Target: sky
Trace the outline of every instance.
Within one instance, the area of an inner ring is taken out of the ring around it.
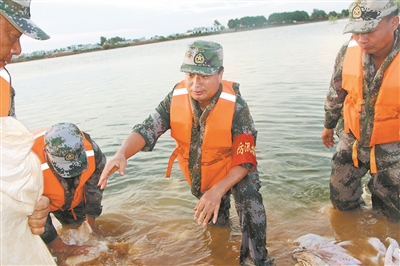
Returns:
[[[309,1],[293,0],[289,1],[283,0],[274,0],[238,1],[226,0],[222,1],[214,0],[184,0],[165,1],[155,0],[31,0],[31,19],[51,37],[49,40],[43,41],[34,40],[24,35],[21,37],[22,53],[29,53],[42,50],[46,51],[54,49],[65,48],[71,45],[99,43],[101,35],[108,39],[117,36],[127,39],[135,39],[144,37],[148,39],[156,35],[165,37],[177,33],[184,33],[196,27],[211,27],[216,19],[227,28],[228,20],[248,16],[265,16],[267,20],[270,14],[279,12],[306,11],[310,16],[314,9],[324,10],[327,14],[331,11],[341,12],[349,7],[351,0],[329,0]]]

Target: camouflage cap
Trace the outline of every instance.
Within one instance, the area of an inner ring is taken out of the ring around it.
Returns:
[[[50,38],[46,33],[30,20],[30,4],[31,0],[0,0],[0,14],[4,16],[8,21],[22,33],[32,38],[40,40],[45,40]]]
[[[45,151],[49,160],[57,174],[64,178],[71,178],[80,175],[88,166],[88,161],[84,147],[84,142],[82,134],[76,125],[69,123],[59,123],[52,126],[44,135]]]
[[[185,54],[183,63],[180,69],[183,72],[185,72],[203,75],[212,75],[216,74],[223,65],[223,49],[221,45],[217,43],[209,41],[196,40],[188,45]]]
[[[350,5],[349,10],[349,21],[344,30],[344,33],[358,33],[360,34],[369,32],[375,28],[385,16],[387,16],[398,9],[398,6],[396,0],[357,0]]]

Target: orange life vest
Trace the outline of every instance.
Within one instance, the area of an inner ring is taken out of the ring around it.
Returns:
[[[42,170],[44,181],[44,188],[43,195],[47,196],[50,200],[50,211],[63,210],[62,207],[65,202],[65,192],[63,187],[47,164],[44,152],[44,136],[47,130],[40,130],[34,132],[35,141],[32,149],[38,157],[41,163]],[[96,168],[93,148],[90,142],[86,138],[82,132],[84,139],[84,146],[88,160],[88,168],[81,174],[80,178],[80,182],[78,186],[75,191],[72,203],[71,202],[70,210],[71,210],[81,203],[82,199],[84,197],[84,186],[86,182],[92,175]]]
[[[381,144],[400,141],[400,55],[398,54],[391,63],[385,72],[382,84],[375,104],[374,121],[373,129],[370,144],[371,147],[377,144]],[[350,43],[345,56],[342,75],[343,77],[343,87],[348,93],[345,99],[343,110],[345,132],[349,133],[350,130],[359,141],[360,139],[360,120],[361,104],[363,101],[363,91],[362,84],[363,80],[362,55],[362,49],[357,45],[352,46]]]
[[[217,102],[207,118],[202,148],[201,170],[202,172],[200,192],[208,190],[215,184],[224,178],[230,169],[232,160],[232,135],[231,131],[236,99],[235,93],[232,87],[232,82],[224,80],[221,94]],[[188,182],[191,186],[191,178],[188,166],[192,129],[192,123],[193,115],[191,111],[189,95],[185,87],[185,82],[181,81],[174,89],[171,105],[170,123],[171,129],[171,136],[176,140],[176,148],[170,159],[166,176],[170,176],[172,165],[176,157],[178,157],[178,163]]]
[[[378,96],[374,108],[374,123],[371,138],[369,145],[372,149],[371,154],[371,173],[376,172],[374,149],[374,145],[400,141],[400,79],[399,75],[400,71],[400,55],[398,54],[393,60],[385,72],[382,83],[380,87]],[[342,86],[348,93],[345,99],[343,109],[344,129],[347,134],[351,131],[358,141],[361,137],[360,120],[361,105],[363,101],[363,78],[362,55],[362,48],[354,41],[350,41],[344,60],[342,74]],[[353,153],[356,147],[353,146]]]
[[[1,117],[5,117],[9,115],[11,105],[10,96],[11,95],[10,90],[10,77],[8,73],[5,69],[1,68],[0,71],[0,115]]]

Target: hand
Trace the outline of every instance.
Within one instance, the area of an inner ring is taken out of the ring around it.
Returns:
[[[221,202],[221,196],[213,191],[212,187],[211,189],[205,192],[194,209],[195,211],[194,219],[198,221],[198,225],[201,225],[206,226],[211,218],[212,214],[213,216],[213,221],[211,221],[215,224],[216,223],[218,218],[218,214]]]
[[[99,180],[98,185],[103,190],[107,186],[107,182],[108,178],[111,174],[115,172],[119,169],[119,172],[120,176],[123,176],[126,168],[127,163],[127,159],[122,155],[115,155],[111,160],[107,162],[103,170]]]
[[[59,250],[54,250],[55,253],[61,253],[69,255],[75,255],[88,254],[89,252],[89,250],[87,248],[91,247],[86,245],[81,246],[73,245],[65,245],[65,246],[63,249]]]
[[[28,216],[28,224],[30,227],[32,234],[38,235],[43,234],[45,230],[44,227],[45,224],[50,210],[49,206],[50,202],[49,198],[45,196],[41,196],[41,198],[35,203],[34,210],[32,214],[33,215]]]
[[[322,142],[325,146],[327,148],[333,147],[335,143],[334,138],[334,129],[330,129],[324,128],[322,134]]]
[[[86,245],[82,246],[72,245],[68,245],[63,242],[62,241],[58,235],[57,237],[52,243],[48,245],[50,249],[51,249],[53,253],[62,253],[68,255],[73,255],[88,254],[89,250],[88,252],[87,248],[91,247]]]
[[[90,248],[90,246],[83,246],[69,245],[65,245],[65,249],[63,250],[62,251],[63,254],[71,255],[75,255],[88,254],[89,252],[90,251],[86,248]]]
[[[127,163],[127,159],[134,155],[138,152],[144,147],[146,143],[144,138],[138,133],[132,132],[124,141],[112,159],[106,163],[99,180],[98,185],[101,189],[105,189],[109,175],[110,175],[119,169],[120,176],[124,176],[126,168]]]

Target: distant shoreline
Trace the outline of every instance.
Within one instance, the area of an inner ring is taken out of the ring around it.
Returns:
[[[12,59],[9,64],[16,63],[26,62],[38,60],[68,56],[86,53],[104,51],[121,48],[133,46],[143,45],[156,43],[168,41],[173,41],[182,39],[193,38],[204,36],[208,36],[212,35],[233,33],[247,31],[256,30],[289,26],[299,25],[313,23],[324,22],[329,20],[322,20],[320,21],[314,21],[291,23],[270,25],[262,27],[242,28],[229,29],[221,31],[217,33],[206,34],[196,35],[180,36],[175,39],[156,39],[141,41],[123,45],[119,45],[105,49],[99,48],[101,49],[96,49],[79,51],[65,52],[53,54],[46,54],[42,56],[35,58],[18,58]]]

